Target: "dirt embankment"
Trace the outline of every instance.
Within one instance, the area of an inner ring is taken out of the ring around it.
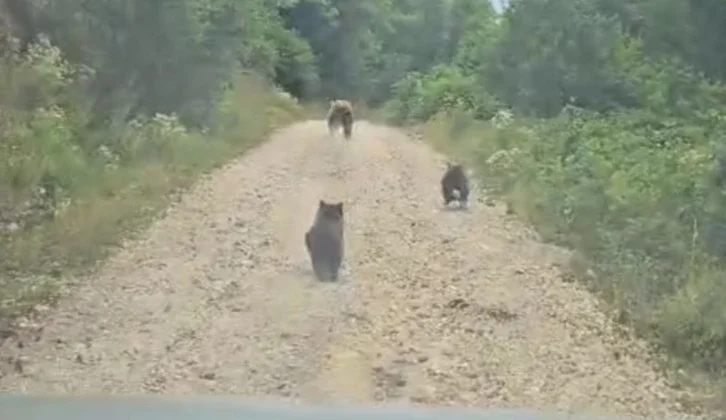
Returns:
[[[598,309],[596,300],[575,283],[564,281],[559,266],[564,265],[564,251],[537,242],[531,233],[498,206],[488,207],[476,191],[468,212],[443,211],[438,184],[443,168],[442,157],[393,129],[359,122],[350,142],[329,138],[323,121],[309,121],[281,130],[272,140],[204,180],[138,240],[128,244],[90,277],[77,279],[65,299],[16,338],[7,339],[1,347],[0,390],[83,394],[104,393],[226,394],[279,396],[318,402],[335,400],[376,401],[406,400],[414,403],[536,408],[631,416],[683,416],[689,404],[686,391],[674,389],[654,368],[645,345],[623,332]],[[341,283],[324,284],[314,281],[303,241],[319,199],[344,201],[347,252]]]

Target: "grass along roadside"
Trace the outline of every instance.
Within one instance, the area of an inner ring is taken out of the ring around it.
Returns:
[[[82,173],[87,177],[76,182],[65,203],[56,207],[53,216],[27,229],[18,229],[0,234],[0,326],[42,305],[51,303],[65,283],[65,278],[93,266],[124,240],[141,231],[182,191],[191,185],[202,174],[216,168],[265,140],[273,129],[304,117],[304,109],[288,96],[274,90],[253,75],[241,75],[234,86],[219,104],[220,123],[208,133],[191,132],[180,125],[174,117],[159,115],[135,128],[123,139],[127,151],[125,160],[107,156],[103,164],[93,161]]]

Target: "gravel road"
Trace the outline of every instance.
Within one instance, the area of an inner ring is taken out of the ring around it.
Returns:
[[[329,137],[323,121],[306,121],[278,131],[271,140],[202,180],[139,239],[129,242],[88,277],[76,279],[64,298],[17,338],[7,339],[0,347],[0,390],[33,393],[116,394],[224,394],[280,397],[313,402],[348,401],[533,408],[658,418],[686,416],[688,393],[672,385],[656,370],[649,348],[613,323],[600,309],[596,299],[561,272],[566,256],[563,250],[537,242],[534,235],[499,205],[488,206],[476,190],[467,211],[443,210],[438,183],[444,168],[444,158],[395,129],[358,121],[351,141]],[[320,199],[345,202],[346,256],[340,283],[315,282],[303,240]]]

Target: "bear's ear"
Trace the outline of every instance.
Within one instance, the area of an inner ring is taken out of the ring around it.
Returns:
[[[319,208],[325,207],[325,203],[324,200],[320,199],[319,202]]]
[[[337,204],[336,207],[337,212],[341,215],[339,216],[343,216],[343,202],[341,202]]]
[[[452,168],[453,167],[453,163],[451,161],[447,161],[446,164],[446,168],[447,170]]]

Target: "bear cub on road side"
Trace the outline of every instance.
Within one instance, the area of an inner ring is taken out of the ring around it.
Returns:
[[[462,209],[467,207],[469,192],[469,182],[461,164],[455,164],[447,161],[447,168],[445,173],[441,180],[442,191],[445,207],[452,201],[458,201]]]
[[[305,243],[312,262],[313,270],[320,281],[337,281],[343,256],[344,242],[343,203],[327,203],[321,198],[313,225],[305,234]]]

